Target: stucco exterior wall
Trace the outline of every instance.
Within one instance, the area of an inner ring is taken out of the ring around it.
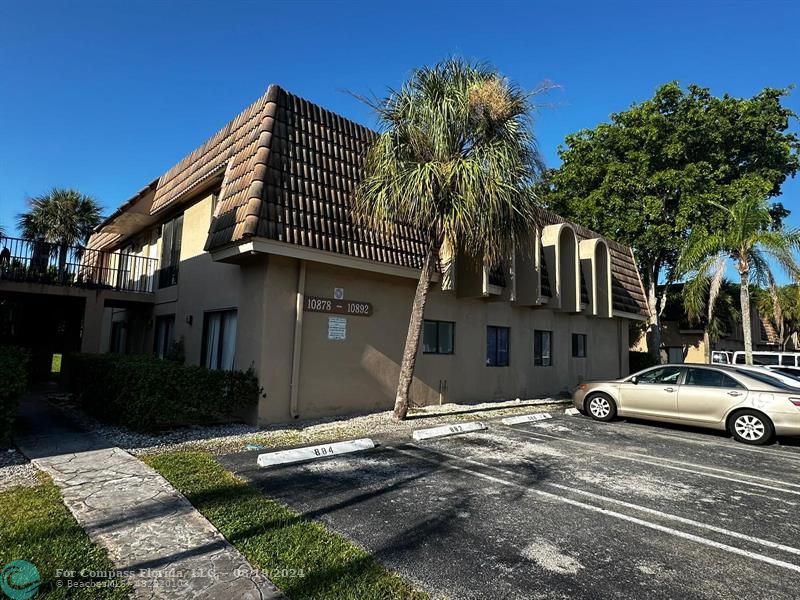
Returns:
[[[416,405],[438,404],[441,389],[444,402],[474,402],[555,395],[586,379],[617,376],[627,373],[627,323],[623,320],[564,313],[543,307],[518,307],[507,302],[478,299],[457,299],[452,292],[443,292],[435,285],[426,308],[426,318],[455,322],[455,352],[451,356],[419,353],[411,399]],[[416,281],[307,261],[305,289],[306,296],[333,297],[335,288],[343,288],[346,299],[372,303],[372,317],[348,316],[346,340],[328,340],[328,321],[330,314],[304,311],[300,341],[300,368],[298,381],[298,417],[305,418],[388,409],[393,403]],[[263,336],[260,357],[251,338],[237,341],[237,363],[246,362],[252,353],[266,394],[259,409],[259,423],[290,421],[291,376],[296,314],[296,298],[300,261],[271,255],[267,267]],[[486,367],[486,325],[510,327],[510,365],[506,367]],[[537,329],[553,331],[553,366],[547,367],[533,366],[533,332]],[[587,358],[571,357],[571,333],[587,334]],[[258,302],[256,294],[243,294],[240,315],[258,313],[250,304]]]
[[[152,352],[156,316],[175,314],[175,339],[184,341],[187,364],[199,364],[201,357],[203,321],[205,311],[221,310],[238,307],[242,283],[240,266],[214,262],[209,254],[203,250],[211,219],[213,196],[207,195],[184,210],[178,285],[158,289],[157,280],[151,317],[134,327],[145,330],[132,337],[130,330],[128,336],[130,352]],[[152,241],[143,247],[141,254],[152,257],[161,257],[161,237],[155,235],[159,227],[145,235]],[[141,316],[133,315],[131,310],[115,310],[111,319],[129,321],[131,331],[135,321],[142,321]],[[103,329],[102,351],[108,351],[110,342],[110,327]]]
[[[244,416],[261,424],[388,409],[393,405],[416,279],[268,254],[254,254],[235,264],[216,262],[203,250],[212,214],[213,197],[209,194],[184,209],[178,284],[154,291],[152,309],[104,309],[102,323],[92,335],[105,337],[101,350],[107,352],[112,320],[128,321],[128,352],[152,352],[156,317],[175,314],[175,340],[183,340],[187,364],[201,363],[204,314],[208,311],[234,309],[238,311],[235,364],[236,369],[254,368],[264,392],[257,409]],[[586,305],[577,314],[574,307],[523,306],[509,302],[502,295],[489,298],[460,298],[435,283],[426,308],[426,318],[455,322],[455,353],[450,355],[424,354],[420,348],[411,395],[413,404],[426,405],[441,402],[470,402],[551,396],[564,392],[582,380],[615,377],[628,373],[628,322],[621,318],[592,317]],[[303,263],[305,296],[333,297],[335,288],[343,288],[345,299],[372,303],[372,316],[346,316],[347,334],[344,340],[328,339],[329,314],[303,311],[301,326],[297,321],[297,293]],[[486,337],[488,325],[510,327],[509,367],[486,366]],[[533,365],[533,338],[536,329],[552,331],[552,366],[544,367]],[[571,333],[587,334],[587,358],[573,358],[571,350]],[[154,227],[149,234],[151,242],[141,250],[148,256],[161,256],[161,242]]]

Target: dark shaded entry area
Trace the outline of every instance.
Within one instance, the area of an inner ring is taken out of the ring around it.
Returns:
[[[82,326],[85,298],[79,297],[9,292],[1,292],[0,297],[0,345],[13,345],[27,349],[31,356],[31,374],[34,379],[42,380],[50,378],[53,355],[80,351]]]

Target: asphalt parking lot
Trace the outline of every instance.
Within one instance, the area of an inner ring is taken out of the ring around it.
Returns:
[[[493,421],[485,431],[426,441],[389,444],[364,452],[273,469],[257,468],[255,452],[223,456],[220,462],[292,508],[321,520],[372,552],[378,559],[436,597],[459,599],[484,598],[798,598],[800,583],[800,445],[793,442],[764,447],[747,447],[716,433],[624,421],[597,423],[585,417],[555,414],[552,420],[508,427]]]

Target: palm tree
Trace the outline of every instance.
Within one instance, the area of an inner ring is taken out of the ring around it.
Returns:
[[[101,222],[101,209],[96,200],[73,189],[53,188],[48,194],[28,199],[29,210],[18,215],[18,225],[23,237],[36,243],[51,244],[58,248],[59,260],[59,276],[64,277],[69,247],[84,244],[92,231]]]
[[[713,346],[721,337],[729,332],[731,323],[739,320],[739,314],[735,307],[729,283],[724,280],[725,264],[724,256],[722,261],[709,261],[709,269],[696,273],[694,278],[683,286],[682,295],[683,303],[689,322],[702,324],[703,328],[704,358],[706,364],[711,364]]]
[[[393,414],[400,419],[405,419],[428,292],[442,246],[465,251],[491,268],[509,257],[514,239],[521,245],[527,242],[535,225],[535,198],[531,190],[539,163],[530,121],[530,96],[488,66],[454,59],[414,71],[409,81],[381,101],[369,103],[376,110],[382,131],[367,153],[363,178],[356,190],[353,209],[356,223],[389,235],[398,224],[412,225],[424,239],[425,251],[411,312]]]
[[[795,277],[800,271],[794,253],[800,246],[800,231],[774,226],[769,203],[764,192],[765,188],[760,182],[748,182],[738,187],[738,199],[729,207],[711,203],[721,211],[724,222],[713,231],[695,231],[690,237],[678,263],[685,272],[708,273],[707,266],[721,260],[731,261],[740,277],[740,300],[746,362],[752,365],[752,341],[749,286],[752,280],[764,286],[775,279],[769,259]]]
[[[777,333],[781,349],[785,351],[788,343],[800,327],[800,286],[793,284],[779,286],[773,280],[766,292],[762,290],[756,295],[756,305],[761,315],[769,315]]]

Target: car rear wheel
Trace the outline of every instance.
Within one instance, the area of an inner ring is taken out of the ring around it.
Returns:
[[[585,406],[588,413],[593,419],[606,422],[610,421],[616,417],[617,411],[616,405],[613,399],[604,394],[594,394],[585,400]]]
[[[759,412],[752,410],[744,410],[734,414],[729,421],[729,431],[735,439],[739,442],[752,445],[761,445],[766,444],[774,437],[774,426],[766,416]]]

